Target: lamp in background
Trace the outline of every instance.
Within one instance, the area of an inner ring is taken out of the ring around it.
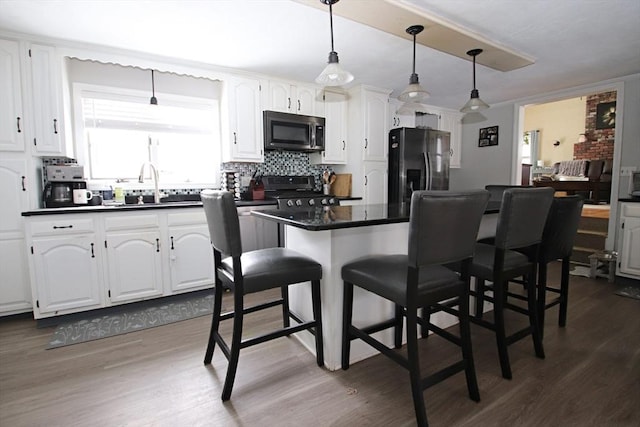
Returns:
[[[479,93],[476,87],[476,56],[484,51],[481,49],[472,49],[467,52],[467,55],[473,56],[473,89],[471,92],[471,96],[469,101],[462,107],[460,111],[464,113],[475,112],[489,108],[489,105],[487,104],[479,98]]]
[[[150,100],[150,104],[153,105],[158,105],[158,102],[156,97],[155,96],[154,74],[154,70],[151,70],[151,74],[152,74],[151,78],[152,86],[152,96]]]
[[[351,73],[345,70],[340,66],[337,52],[334,51],[333,29],[332,12],[332,5],[340,0],[320,0],[321,3],[329,5],[330,19],[331,43],[331,51],[328,58],[328,63],[320,75],[315,80],[315,82],[324,86],[340,86],[349,83],[355,78]]]
[[[424,26],[420,25],[414,25],[406,28],[407,33],[413,36],[413,64],[412,73],[409,80],[409,84],[399,96],[398,99],[405,102],[415,103],[419,103],[428,97],[429,97],[429,93],[420,85],[418,76],[415,71],[416,35],[424,30]]]
[[[587,139],[586,134],[582,133],[580,133],[577,141],[578,143],[582,143],[587,142]]]

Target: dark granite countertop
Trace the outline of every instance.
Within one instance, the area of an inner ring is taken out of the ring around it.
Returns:
[[[291,210],[263,209],[252,211],[252,215],[311,231],[332,230],[336,229],[409,222],[409,210],[407,204],[382,204],[347,206],[317,207],[316,208]],[[490,202],[485,212],[487,214],[499,212],[500,202]]]
[[[640,197],[629,197],[627,198],[619,198],[618,201],[621,202],[625,202],[640,203]]]

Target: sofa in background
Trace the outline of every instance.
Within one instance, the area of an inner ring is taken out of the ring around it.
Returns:
[[[587,200],[597,204],[602,201],[609,202],[611,189],[612,171],[612,167],[613,163],[612,159],[598,159],[594,160],[573,160],[554,163],[552,175],[540,177],[533,180],[534,187],[552,187],[556,191],[562,191],[568,194],[580,194]]]

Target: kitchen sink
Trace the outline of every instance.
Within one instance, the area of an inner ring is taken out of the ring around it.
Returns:
[[[201,202],[200,194],[172,194],[161,198],[160,200],[160,204],[170,203],[189,202]],[[125,196],[125,204],[129,205],[133,205],[138,204],[138,196]],[[153,195],[143,195],[143,204],[155,204]]]

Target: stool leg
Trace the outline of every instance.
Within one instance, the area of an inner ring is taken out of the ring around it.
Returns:
[[[597,270],[598,262],[596,258],[594,257],[592,258],[590,258],[590,277],[591,279],[595,279],[597,276]]]
[[[417,336],[417,307],[407,307],[407,352],[408,364],[412,394],[417,423],[418,426],[428,426],[423,394],[422,381],[420,374],[420,369]]]
[[[570,257],[568,256],[562,259],[561,283],[560,290],[560,295],[559,316],[558,323],[560,327],[565,327],[567,317],[568,299],[569,283]]]
[[[528,310],[530,327],[532,332],[532,337],[534,345],[534,349],[537,357],[544,359],[545,357],[540,330],[540,322],[538,318],[535,287],[536,279],[536,269],[535,264],[532,267],[530,275],[525,278],[526,282]]]
[[[615,268],[616,260],[610,260],[608,263],[608,282],[610,283],[614,283],[615,279]]]
[[[222,296],[224,289],[220,283],[216,283],[214,290],[214,304],[212,316],[212,320],[208,344],[205,355],[204,364],[210,364],[212,359],[213,354],[215,349],[216,340],[216,336],[218,332],[220,320]]]
[[[396,349],[401,348],[402,344],[403,320],[403,307],[395,303],[395,315],[394,338],[394,345]]]
[[[315,333],[316,349],[317,363],[320,367],[324,366],[323,337],[321,303],[320,280],[312,281],[312,298],[313,314],[315,322]]]
[[[351,336],[349,330],[352,322],[353,288],[353,284],[344,281],[343,312],[342,337],[342,369],[346,371],[349,367],[350,350]]]
[[[288,289],[288,285],[281,286],[282,309],[283,323],[283,327],[286,328],[290,326],[290,317],[289,306]]]
[[[470,285],[467,281],[467,291],[462,294],[459,298],[459,323],[461,342],[461,347],[463,358],[465,365],[465,373],[468,391],[470,398],[479,403],[480,398],[473,357],[472,349],[469,314],[469,299],[468,288]]]
[[[476,285],[475,290],[476,295],[475,298],[475,317],[482,320],[483,314],[484,303],[485,281],[476,277],[475,281]]]
[[[504,312],[505,287],[506,283],[502,281],[495,281],[493,286],[494,294],[494,321],[496,338],[498,350],[501,369],[503,378],[510,379],[512,378],[505,331]]]
[[[547,274],[547,264],[544,262],[540,262],[538,266],[538,270],[537,303],[537,312],[538,316],[539,328],[541,339],[544,335],[544,328],[546,305]]]
[[[428,325],[430,321],[430,316],[432,311],[430,306],[426,306],[422,308],[422,322],[420,330],[421,330],[421,336],[423,339],[427,339],[429,335],[429,328],[425,325]]]
[[[237,369],[242,336],[243,322],[243,296],[239,291],[238,286],[236,286],[234,293],[234,307],[233,328],[229,361],[228,367],[222,394],[222,400],[225,401],[229,400],[231,395]]]

